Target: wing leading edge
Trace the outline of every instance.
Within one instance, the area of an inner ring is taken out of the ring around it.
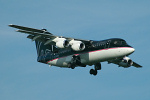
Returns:
[[[31,32],[44,33],[45,31],[47,34],[52,34],[48,32],[44,29],[39,30],[41,29],[36,29],[22,26],[10,24],[9,26],[15,28],[20,29],[20,31],[23,30],[29,32]]]
[[[134,62],[133,62],[132,66],[139,68],[143,67],[142,66]]]
[[[20,29],[16,31],[19,32],[28,34],[30,34],[26,37],[33,40],[31,41],[36,41],[34,40],[42,42],[46,45],[51,43],[56,38],[64,38],[68,40],[69,41],[74,40],[81,41],[86,44],[89,44],[93,41],[89,40],[77,39],[71,38],[60,36],[56,36],[49,32],[45,29],[38,29],[26,27],[17,25],[10,24],[9,26],[15,28]]]

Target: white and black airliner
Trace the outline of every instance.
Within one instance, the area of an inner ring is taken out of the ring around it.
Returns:
[[[74,69],[74,68],[79,66],[82,67],[86,67],[87,65],[91,66],[94,65],[94,69],[92,69],[90,70],[90,74],[95,75],[97,75],[97,70],[101,70],[101,62],[105,62],[106,61],[109,63],[113,63],[118,65],[121,67],[127,68],[131,66],[138,67],[136,68],[141,68],[142,66],[138,64],[131,60],[128,56],[134,52],[135,50],[134,48],[127,44],[125,40],[118,38],[113,38],[99,41],[87,40],[78,39],[65,37],[61,36],[56,36],[49,32],[45,29],[36,29],[22,26],[14,25],[11,24],[8,26],[19,29],[16,31],[19,32],[28,34],[27,38],[32,39],[30,40],[35,41],[36,45],[37,52],[38,58],[37,56],[37,61],[43,63],[48,64],[52,66],[56,66],[64,68],[69,68]]]

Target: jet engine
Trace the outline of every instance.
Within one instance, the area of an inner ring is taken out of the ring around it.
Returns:
[[[124,57],[121,61],[120,63],[119,61],[119,66],[121,66],[125,68],[127,68],[131,66],[132,66],[133,62],[129,57]]]
[[[64,38],[55,38],[53,41],[55,42],[57,47],[60,48],[65,48],[69,46],[69,44],[68,40],[67,40]]]
[[[81,51],[85,49],[85,44],[81,41],[72,40],[68,43],[70,44],[72,49],[75,51]]]

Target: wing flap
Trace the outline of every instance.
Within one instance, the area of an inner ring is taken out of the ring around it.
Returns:
[[[55,38],[56,36],[50,34],[44,33],[45,34],[42,33],[32,32],[21,30],[17,30],[17,32],[19,32],[29,34],[37,36],[35,35],[41,35],[45,37],[51,38]]]

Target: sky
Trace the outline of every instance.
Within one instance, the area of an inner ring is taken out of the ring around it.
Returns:
[[[0,50],[1,54],[0,59],[0,100],[101,100],[150,100],[150,73],[149,54],[150,47],[149,43],[150,35],[150,0],[78,0],[0,0]],[[8,27],[8,24],[13,24],[25,26],[39,29],[46,28],[47,30],[55,35],[77,38],[81,39],[94,40],[102,40],[110,38],[121,38],[126,40],[128,44],[129,44],[135,48],[135,52],[129,56],[132,60],[138,63],[144,67],[142,68],[137,68],[133,67],[127,68],[118,67],[117,65],[113,64],[107,64],[107,62],[102,62],[102,70],[98,72],[97,76],[90,75],[89,70],[95,66],[87,66],[86,68],[78,67],[73,70],[71,69],[55,67],[56,66],[49,67],[48,65],[37,62],[37,57],[36,52],[35,43],[30,40],[26,38],[26,34],[15,32],[15,29]]]

